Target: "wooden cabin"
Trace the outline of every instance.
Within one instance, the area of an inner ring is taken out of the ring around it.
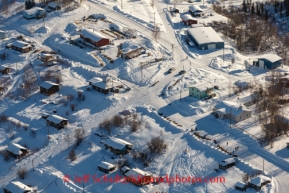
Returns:
[[[110,172],[111,172],[116,169],[116,166],[110,163],[106,162],[103,162],[103,161],[98,165],[98,169],[103,172],[107,174]]]
[[[151,179],[152,175],[149,173],[144,171],[137,168],[134,168],[125,173],[125,177],[126,181],[130,182],[138,186],[141,186],[146,185],[151,183]]]
[[[44,81],[44,82],[40,84],[40,93],[44,94],[49,96],[59,91],[59,84],[54,83],[50,81]]]
[[[219,169],[225,170],[236,165],[235,160],[234,158],[228,158],[219,163]]]
[[[51,116],[50,114],[46,120],[48,126],[52,126],[58,129],[58,130],[63,128],[68,124],[68,120],[64,118],[57,115],[52,114]]]
[[[9,156],[10,156],[15,159],[19,159],[26,155],[28,153],[28,149],[16,143],[11,143],[6,150],[8,152]]]
[[[130,150],[132,150],[132,144],[128,142],[118,138],[111,138],[107,140],[104,145],[105,145],[105,148],[110,150],[112,152],[117,155],[125,154]]]

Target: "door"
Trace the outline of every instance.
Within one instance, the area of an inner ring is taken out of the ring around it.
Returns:
[[[264,69],[264,61],[263,60],[259,60],[259,67]]]
[[[215,49],[216,49],[216,44],[208,44],[208,50]]]

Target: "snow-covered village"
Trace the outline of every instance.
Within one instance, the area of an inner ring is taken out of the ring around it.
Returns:
[[[280,1],[238,0],[55,0],[0,0],[0,193],[105,193],[236,193],[240,192],[287,193],[289,188],[289,64],[288,60],[289,42],[289,0]]]

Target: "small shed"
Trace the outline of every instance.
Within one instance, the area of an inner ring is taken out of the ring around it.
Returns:
[[[185,25],[189,26],[193,24],[197,24],[198,22],[198,20],[197,19],[192,17],[192,16],[188,14],[185,14],[181,16],[182,21],[184,24]]]
[[[6,150],[10,156],[16,159],[19,159],[26,155],[28,153],[28,149],[16,143],[11,143]]]
[[[179,9],[178,9],[175,7],[171,8],[170,7],[170,12],[173,13],[179,13]]]
[[[202,130],[198,130],[197,132],[196,130],[196,134],[202,138],[206,138],[208,135],[208,133]]]
[[[53,59],[53,55],[51,54],[42,53],[38,55],[38,59],[44,62],[47,62]]]
[[[106,149],[108,149],[112,152],[117,155],[125,154],[126,153],[130,150],[132,150],[132,144],[124,140],[117,138],[111,138],[107,140],[104,144]]]
[[[10,68],[4,65],[0,65],[0,71],[4,76],[4,74],[8,74],[10,72]]]
[[[282,58],[275,54],[265,54],[259,57],[256,65],[260,67],[260,68],[267,69],[276,69],[276,68],[281,66],[282,60]]]
[[[146,185],[151,183],[151,179],[152,175],[149,173],[145,171],[141,170],[137,168],[134,168],[125,173],[125,177],[126,181],[128,181],[138,186],[141,186]]]
[[[235,189],[238,190],[242,191],[246,191],[246,190],[248,187],[248,185],[243,182],[238,181],[235,186]]]
[[[258,175],[260,176],[257,176],[253,178],[248,182],[248,186],[253,188],[257,191],[260,191],[262,187],[263,186],[264,186],[269,183],[271,183],[271,179],[269,177],[262,175]]]
[[[228,158],[219,163],[219,169],[225,170],[236,165],[235,159],[233,158]]]
[[[49,115],[48,113],[42,113],[41,116],[41,118],[46,119],[50,116]]]
[[[100,162],[99,166],[98,164],[98,169],[103,172],[107,174],[112,171],[115,170],[116,166],[110,163],[106,162],[102,162],[104,161]]]
[[[143,47],[139,47],[141,48],[138,48],[134,50],[130,51],[125,54],[122,55],[122,58],[127,60],[128,59],[132,59],[141,55],[141,54],[145,54],[146,53],[146,49]]]
[[[46,11],[43,9],[39,7],[33,7],[33,8],[26,10],[23,11],[23,17],[27,19],[32,19],[36,18],[36,19],[45,17],[46,15]]]
[[[124,176],[126,172],[127,173],[130,169],[129,167],[125,166],[124,165],[121,169],[121,172]]]
[[[11,182],[7,185],[4,187],[4,193],[29,193],[34,191],[31,187],[26,185],[19,181],[13,181]]]
[[[44,82],[40,84],[40,93],[44,94],[49,96],[59,91],[59,84],[54,83],[50,81],[44,81]]]
[[[11,44],[11,48],[17,51],[19,51],[23,53],[26,53],[31,51],[32,49],[32,47],[29,43],[21,41],[16,41]]]
[[[49,9],[56,10],[60,10],[61,9],[60,5],[59,5],[54,2],[49,2],[51,3],[47,3],[49,4],[47,5]]]
[[[68,124],[68,120],[60,116],[52,114],[51,116],[50,114],[46,120],[48,126],[52,126],[58,129],[58,130],[63,128]]]
[[[7,38],[8,38],[8,36],[7,32],[0,30],[0,40]]]

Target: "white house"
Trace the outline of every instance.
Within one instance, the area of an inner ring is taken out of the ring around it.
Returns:
[[[239,122],[249,118],[252,116],[252,112],[243,105],[242,104],[238,104],[234,102],[228,101],[222,101],[214,107],[213,112],[216,118],[225,119],[230,119],[236,122]]]

